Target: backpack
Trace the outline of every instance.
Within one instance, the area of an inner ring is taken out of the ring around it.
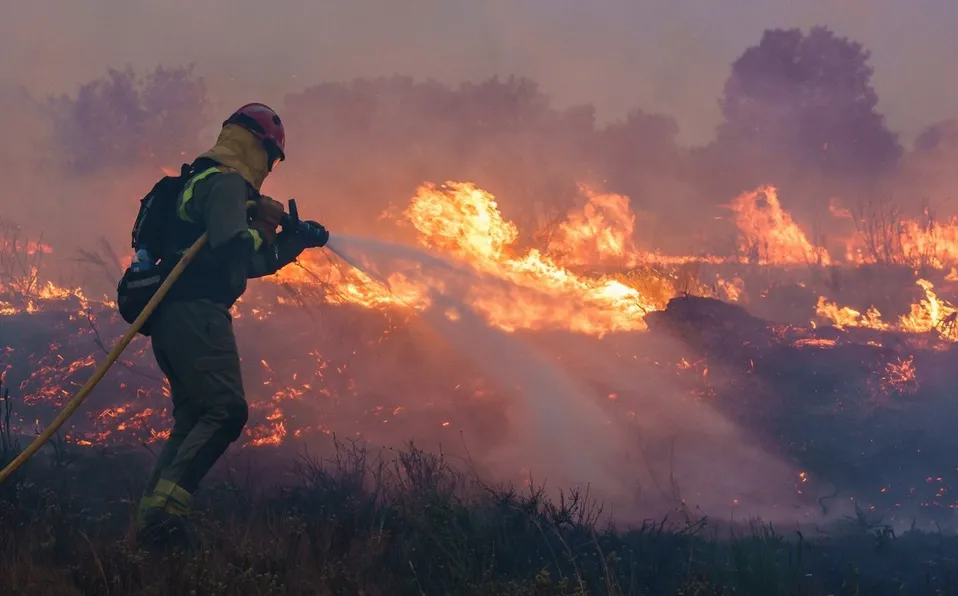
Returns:
[[[178,223],[177,206],[178,198],[195,171],[193,165],[183,164],[179,176],[166,176],[159,180],[141,200],[139,210],[131,232],[131,246],[135,254],[133,262],[125,271],[117,286],[117,305],[121,316],[130,325],[136,320],[176,264],[161,257],[168,253],[167,244],[174,235],[174,226]],[[151,316],[138,332],[149,337]]]

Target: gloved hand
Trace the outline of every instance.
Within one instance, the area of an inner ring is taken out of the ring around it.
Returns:
[[[266,245],[272,245],[276,242],[277,236],[277,229],[280,225],[284,210],[283,204],[268,197],[262,196],[257,202],[250,226],[260,232]]]
[[[267,253],[272,257],[269,266],[271,271],[276,271],[294,261],[304,250],[308,248],[325,246],[329,238],[329,234],[325,227],[315,221],[299,221],[297,226],[289,229],[284,228],[278,236],[278,239],[272,250]]]
[[[322,247],[326,245],[330,237],[328,230],[322,225],[314,221],[304,221],[302,224],[304,229],[299,232],[304,236],[306,247]]]

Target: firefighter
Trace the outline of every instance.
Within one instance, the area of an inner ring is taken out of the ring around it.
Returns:
[[[165,239],[167,258],[182,254],[204,232],[208,233],[208,243],[175,283],[154,316],[151,340],[156,361],[171,385],[174,426],[159,455],[137,512],[137,540],[149,543],[168,538],[171,531],[189,529],[184,517],[191,511],[194,494],[204,476],[242,432],[248,416],[230,308],[245,291],[248,279],[272,274],[293,261],[306,248],[324,246],[330,236],[323,226],[308,221],[318,233],[307,235],[292,229],[277,233],[284,210],[282,204],[259,193],[262,183],[279,162],[285,160],[285,129],[278,115],[265,104],[253,103],[241,107],[225,121],[214,146],[193,162],[193,175],[177,198],[177,215],[173,238]],[[251,214],[247,209],[249,199],[257,203]]]

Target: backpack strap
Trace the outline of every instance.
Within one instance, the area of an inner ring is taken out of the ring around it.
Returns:
[[[200,181],[221,172],[219,166],[212,166],[201,171],[190,178],[177,202],[177,216],[182,220],[191,223],[196,223],[188,212],[188,206],[193,197],[195,184]]]
[[[141,230],[145,220],[153,220],[157,216],[149,217],[148,215],[154,203],[160,195],[170,192],[178,192],[193,170],[193,164],[181,164],[180,176],[166,176],[156,182],[149,192],[140,201],[140,205],[137,216],[131,231],[131,248],[137,249],[140,239]],[[174,187],[178,189],[174,191],[169,190]]]

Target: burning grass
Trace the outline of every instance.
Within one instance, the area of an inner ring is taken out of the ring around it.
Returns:
[[[613,419],[638,419],[644,407],[645,368],[675,371],[677,391],[721,409],[750,429],[777,428],[770,445],[797,458],[801,468],[818,458],[833,465],[814,470],[819,477],[838,473],[828,456],[847,449],[870,453],[868,424],[886,424],[881,416],[896,416],[903,404],[937,404],[943,382],[939,380],[956,338],[954,305],[936,292],[948,289],[948,277],[943,270],[889,284],[886,268],[869,275],[884,294],[854,295],[848,290],[866,286],[868,269],[829,262],[787,214],[770,186],[742,195],[730,204],[740,236],[739,253],[732,257],[668,257],[639,248],[627,197],[582,189],[583,206],[564,215],[541,248],[519,246],[517,226],[503,218],[493,196],[472,184],[422,185],[400,216],[419,244],[455,261],[447,278],[421,268],[390,274],[390,291],[355,269],[310,255],[272,280],[256,282],[233,310],[251,407],[251,421],[240,443],[248,448],[273,446],[338,433],[392,446],[410,436],[446,437],[457,430],[467,437],[482,437],[477,458],[514,439],[519,430],[505,412],[515,398],[513,389],[496,383],[417,320],[417,312],[429,310],[433,291],[451,290],[464,270],[463,303],[487,324],[548,350],[571,366],[574,360],[559,348],[568,333],[589,353],[608,354],[627,372],[627,384],[611,391],[598,373],[583,372],[596,396],[616,395],[601,405]],[[82,291],[40,282],[37,270],[42,244],[23,242],[11,225],[0,248],[4,334],[11,338],[0,355],[0,369],[24,399],[11,423],[21,435],[43,425],[86,379],[124,327],[109,300],[89,300]],[[68,429],[69,438],[85,445],[153,444],[165,437],[169,424],[169,390],[152,361],[147,340],[137,338]],[[647,333],[648,321],[681,312],[694,322],[700,313],[683,310],[681,295],[715,295],[777,320],[793,317],[799,324],[778,325],[728,312],[689,331],[672,324],[665,335],[682,337],[690,346],[672,352],[662,349],[661,334]],[[861,434],[846,446],[830,437],[805,437],[800,425],[821,411]],[[951,468],[935,462],[926,475],[935,479]],[[86,255],[100,265],[117,260],[107,249],[105,258]],[[864,501],[885,511],[897,501]],[[702,344],[702,334],[714,333],[723,342]],[[905,496],[906,486],[900,486],[888,498]],[[951,508],[950,496],[931,500]],[[853,298],[854,307],[840,304],[844,295]],[[786,307],[783,291],[797,297]],[[771,428],[759,414],[776,418]],[[452,321],[462,313],[445,312]]]

